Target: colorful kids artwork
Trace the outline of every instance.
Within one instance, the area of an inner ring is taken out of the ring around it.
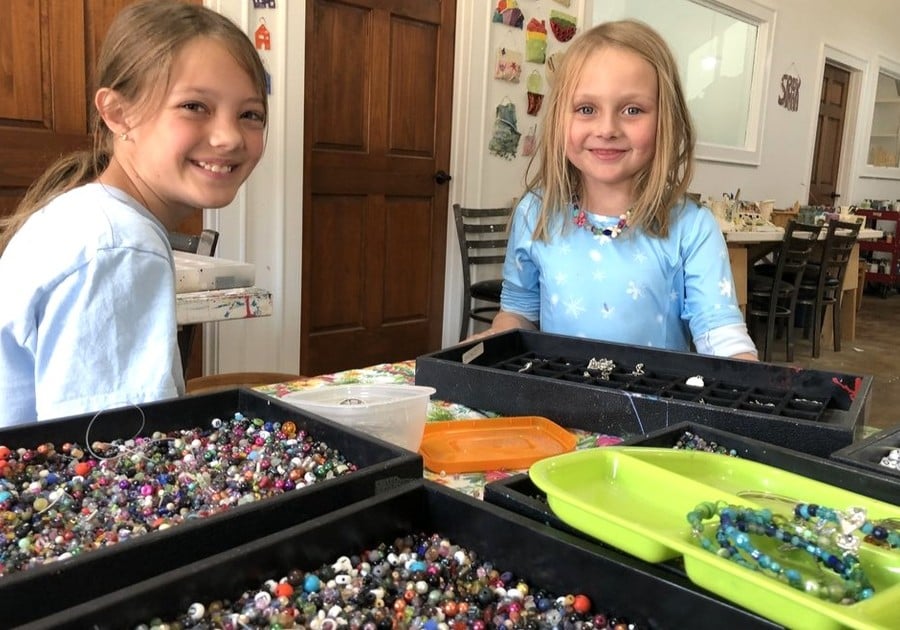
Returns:
[[[492,22],[505,24],[505,25],[521,29],[524,23],[524,16],[522,12],[519,8],[516,0],[498,0],[497,6],[492,18]]]
[[[556,10],[551,10],[550,15],[550,26],[556,38],[559,42],[568,42],[575,36],[577,20],[575,16]]]
[[[510,102],[503,102],[497,106],[493,135],[489,143],[489,150],[491,154],[511,161],[516,155],[521,134],[517,128],[516,106]]]
[[[522,68],[523,56],[521,52],[513,51],[504,47],[502,47],[497,50],[496,64],[494,78],[514,83],[519,83]]]
[[[526,28],[526,48],[525,55],[526,61],[541,64],[545,62],[547,47],[547,34],[545,22],[532,17]]]
[[[539,72],[535,69],[529,76],[527,80],[527,97],[528,101],[527,114],[532,116],[536,116],[540,109],[543,99],[543,81]]]

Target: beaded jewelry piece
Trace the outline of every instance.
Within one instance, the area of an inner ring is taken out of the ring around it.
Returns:
[[[593,225],[588,221],[586,213],[579,205],[577,198],[573,198],[572,202],[573,210],[573,222],[578,227],[587,229],[596,237],[603,235],[614,239],[628,227],[628,223],[631,215],[631,209],[620,215],[618,223],[614,226],[610,228],[599,228]]]
[[[788,583],[791,587],[836,603],[849,604],[871,598],[874,591],[856,556],[848,551],[838,555],[822,546],[824,541],[816,532],[793,526],[788,519],[767,509],[752,509],[719,502],[702,502],[686,515],[693,534],[703,548],[744,566]],[[842,583],[826,582],[803,576],[798,569],[783,567],[779,559],[761,551],[755,547],[751,539],[754,535],[768,537],[785,544],[786,548],[804,551],[815,559],[818,564],[831,571],[840,579]],[[717,516],[719,520],[713,539],[704,535],[704,522]]]
[[[861,541],[852,534],[858,530],[865,536],[865,541],[874,544],[891,548],[900,547],[900,532],[889,529],[878,523],[867,520],[867,512],[864,508],[852,507],[845,511],[838,511],[827,507],[814,504],[797,503],[794,508],[794,516],[801,520],[810,522],[818,530],[823,530],[825,522],[837,525],[839,530],[836,534],[836,544],[840,547],[855,551]]]

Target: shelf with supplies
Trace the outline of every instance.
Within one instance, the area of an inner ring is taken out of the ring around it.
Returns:
[[[856,208],[856,214],[865,217],[865,227],[883,230],[884,236],[878,241],[860,241],[860,264],[866,267],[865,282],[880,285],[883,297],[891,289],[898,285],[900,273],[900,243],[897,238],[897,227],[900,223],[900,212],[889,210],[862,209]]]

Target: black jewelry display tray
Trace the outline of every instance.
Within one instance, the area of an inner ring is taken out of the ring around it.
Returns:
[[[900,425],[880,432],[845,447],[832,453],[831,458],[836,461],[873,473],[881,477],[895,481],[900,488],[900,470],[883,466],[879,463],[882,458],[887,456],[892,449],[900,449]],[[900,490],[893,497],[892,503],[900,504]]]
[[[53,562],[0,577],[0,625],[10,627],[80,603],[182,565],[220,552],[423,477],[422,456],[245,388],[204,395],[188,396],[167,401],[122,408],[93,414],[20,426],[0,431],[0,446],[33,448],[48,441],[57,446],[68,441],[84,445],[89,426],[91,443],[124,438],[193,427],[208,427],[212,418],[231,418],[235,412],[269,421],[291,421],[359,467],[352,473],[230,509],[207,517],[184,522],[164,531],[156,531],[60,561]],[[121,619],[109,618],[103,624],[121,625]],[[141,411],[146,419],[141,428]]]
[[[350,556],[411,533],[436,533],[492,562],[498,570],[509,571],[528,582],[532,589],[541,587],[556,595],[585,593],[594,604],[594,610],[637,623],[639,628],[669,628],[776,627],[764,618],[721,600],[682,579],[620,553],[552,529],[508,511],[422,479],[260,539],[136,584],[30,624],[27,628],[92,628],[133,627],[154,617],[175,618],[183,614],[191,603],[234,598],[247,589],[259,588],[266,579],[279,579],[292,569],[315,570],[343,555]]]
[[[692,421],[824,457],[852,442],[861,432],[867,413],[873,377],[821,371],[604,342],[533,331],[514,330],[448,348],[416,358],[416,384],[434,386],[437,398],[504,415],[540,415],[571,428],[626,437],[646,434],[682,421]],[[593,358],[613,360],[615,367],[605,380],[601,371],[587,368]],[[703,377],[703,387],[688,387],[686,381],[697,374]]]

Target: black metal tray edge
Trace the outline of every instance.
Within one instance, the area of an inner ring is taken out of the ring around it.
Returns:
[[[239,411],[270,419],[282,414],[340,450],[348,460],[359,464],[359,469],[353,473],[262,500],[234,507],[226,511],[75,556],[61,562],[54,562],[0,577],[0,618],[7,624],[21,623],[77,603],[85,595],[73,593],[72,583],[83,584],[84,591],[95,596],[148,577],[148,566],[155,563],[164,570],[192,561],[244,542],[250,537],[258,537],[356,501],[421,479],[424,470],[421,456],[359,431],[289,405],[276,398],[244,387],[141,405],[149,426],[163,430],[187,427],[182,422],[200,416],[191,426],[211,420],[214,415]],[[93,418],[91,414],[0,430],[0,444],[33,445],[46,441],[83,440],[85,427]],[[115,422],[91,427],[92,439],[113,440],[123,428],[107,430]],[[115,420],[134,416],[136,409],[130,406],[106,411],[100,418]],[[21,601],[43,601],[40,607],[22,606]],[[162,426],[152,426],[161,413],[167,416]]]
[[[693,585],[687,580],[609,548],[605,548],[426,480],[421,480],[347,506],[282,531],[157,576],[28,624],[25,629],[93,627],[99,629],[130,623],[161,611],[182,611],[199,598],[221,596],[223,587],[229,592],[241,592],[294,567],[315,568],[341,554],[351,554],[397,535],[418,531],[436,531],[534,584],[555,590],[558,594],[584,592],[610,612],[639,621],[642,627],[675,627],[720,628],[729,622],[744,627],[776,628],[780,626]],[[302,539],[300,546],[289,544]]]
[[[878,432],[862,440],[853,443],[832,453],[831,458],[835,461],[849,465],[860,471],[867,471],[900,484],[900,469],[893,469],[883,466],[879,462],[881,458],[887,456],[891,449],[900,448],[900,426],[895,426]],[[900,504],[900,492],[893,502]]]

